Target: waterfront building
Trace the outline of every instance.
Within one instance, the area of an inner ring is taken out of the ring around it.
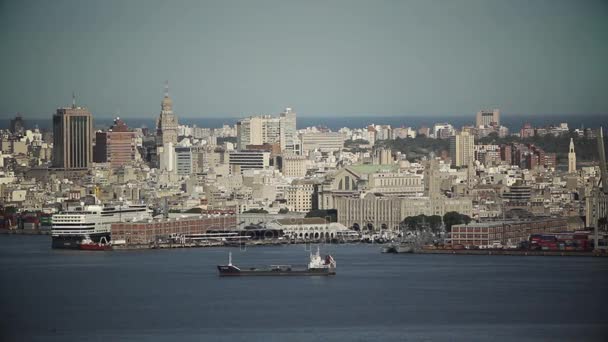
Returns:
[[[231,230],[236,229],[237,224],[235,215],[200,215],[158,219],[139,222],[119,222],[111,224],[112,239],[114,244],[119,245],[148,245],[162,239],[177,238],[186,235],[204,234],[211,230]]]
[[[53,117],[53,167],[58,169],[69,170],[77,170],[88,169],[91,165],[93,158],[93,117],[87,108],[76,106],[75,96],[71,107],[58,108]]]
[[[453,198],[439,197],[435,198],[423,197],[410,197],[384,196],[381,194],[367,193],[363,197],[359,196],[336,196],[333,200],[335,208],[338,214],[338,221],[348,227],[352,227],[355,229],[362,229],[375,230],[384,229],[399,230],[399,225],[406,217],[419,215],[423,214],[428,216],[435,215],[443,216],[446,212],[455,211],[470,216],[472,215],[472,202],[470,198]]]
[[[569,222],[570,218],[560,217],[556,218],[537,219],[525,221],[496,221],[476,223],[462,224],[452,226],[450,235],[452,244],[479,246],[487,246],[491,245],[495,242],[499,242],[503,245],[510,245],[515,246],[520,242],[527,241],[530,235],[535,234],[556,233],[561,232],[574,231],[585,227],[580,218],[574,218],[574,221],[579,220],[578,224]]]
[[[309,240],[328,239],[332,239],[341,237],[354,236],[351,234],[347,234],[350,232],[347,227],[339,223],[333,222],[332,223],[328,222],[323,218],[314,217],[312,218],[290,218],[278,219],[273,221],[266,226],[270,229],[281,230],[285,236],[295,239]]]

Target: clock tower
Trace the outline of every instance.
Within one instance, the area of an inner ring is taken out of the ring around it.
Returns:
[[[163,146],[167,143],[171,142],[174,147],[177,143],[178,129],[178,120],[172,109],[173,103],[172,99],[169,96],[169,91],[168,82],[166,80],[164,97],[161,102],[161,110],[160,115],[157,121],[157,146]]]

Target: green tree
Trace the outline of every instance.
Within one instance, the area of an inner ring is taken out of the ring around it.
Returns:
[[[329,220],[329,222],[337,222],[337,210],[333,209],[328,209],[330,210],[311,210],[304,216],[308,218],[313,217],[318,217],[323,218],[327,220]]]
[[[460,224],[467,224],[471,222],[471,218],[467,215],[461,214],[457,212],[453,211],[451,212],[447,212],[443,217],[443,222],[446,228],[446,231],[451,232],[451,228],[453,225]]]
[[[243,212],[244,213],[255,213],[268,214],[268,211],[264,210],[266,209],[261,209],[255,208],[254,209],[250,209]]]

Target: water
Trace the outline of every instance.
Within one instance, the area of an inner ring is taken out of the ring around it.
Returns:
[[[466,125],[475,125],[475,113],[464,115],[395,115],[391,116],[381,115],[373,115],[344,117],[330,114],[322,116],[313,116],[299,115],[297,119],[297,125],[299,129],[314,126],[324,126],[336,131],[343,127],[362,128],[370,124],[387,124],[393,127],[409,126],[418,128],[422,126],[432,127],[433,123],[448,122],[459,128]],[[563,122],[568,123],[570,128],[580,128],[581,126],[594,128],[608,126],[608,120],[606,115],[576,114],[530,115],[518,114],[514,115],[502,113],[501,118],[501,124],[509,128],[513,133],[518,132],[524,123],[530,123],[534,126],[541,127],[551,125],[556,125]],[[177,112],[180,124],[194,125],[198,127],[217,128],[225,124],[234,125],[240,119],[249,115],[230,117],[181,117]],[[141,127],[154,128],[156,124],[156,117],[133,117],[125,116],[121,118],[131,127]],[[37,124],[40,129],[50,129],[52,116],[50,115],[45,117],[33,118],[24,117],[27,127],[33,127]],[[95,115],[95,126],[100,129],[110,127],[114,118],[109,116]],[[8,128],[9,118],[0,119],[0,128]]]
[[[331,252],[338,262],[338,275],[334,277],[268,277],[218,278],[215,265],[226,262],[228,251],[232,251],[235,264],[304,263],[308,255],[304,245],[250,248],[246,250],[221,248],[99,252],[62,251],[49,249],[50,238],[45,236],[0,236],[0,341],[72,341],[76,340],[97,341],[369,341],[377,340],[422,341],[448,340],[453,341],[518,341],[535,340],[606,341],[608,334],[608,258],[412,255],[381,254],[379,246],[367,245],[322,246],[322,252]]]

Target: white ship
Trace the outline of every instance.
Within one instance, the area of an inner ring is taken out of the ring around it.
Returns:
[[[79,249],[81,241],[86,238],[90,239],[94,242],[99,242],[103,238],[107,241],[111,241],[111,224],[119,222],[130,222],[147,220],[152,219],[152,211],[145,205],[110,205],[106,206],[98,205],[87,205],[72,211],[59,213],[52,216],[52,247],[56,248]]]

